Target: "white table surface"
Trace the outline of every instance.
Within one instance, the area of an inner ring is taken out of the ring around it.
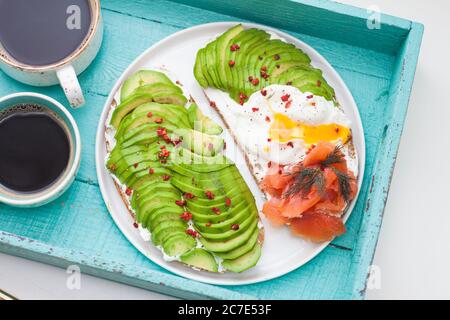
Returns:
[[[376,4],[383,12],[422,22],[426,29],[407,120],[401,144],[374,263],[379,271],[380,277],[380,288],[368,290],[367,299],[391,299],[450,298],[450,242],[447,237],[450,232],[450,210],[446,200],[450,199],[450,188],[448,182],[450,178],[450,108],[446,94],[450,94],[450,79],[446,76],[450,69],[450,21],[448,17],[450,13],[450,1],[444,0],[339,0],[341,2],[367,8]],[[64,270],[0,253],[0,287],[21,299],[166,299],[162,295],[86,275],[81,276],[81,290],[70,290],[66,288],[67,275]]]

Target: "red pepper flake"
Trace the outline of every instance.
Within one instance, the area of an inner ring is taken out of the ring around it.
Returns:
[[[310,99],[314,98],[313,97],[313,95],[309,95],[305,98]]]
[[[154,174],[154,172],[155,172],[153,168],[150,168],[149,170],[149,174]]]
[[[249,76],[248,79],[249,82],[252,82],[254,78],[252,77],[254,76]]]
[[[258,109],[260,108],[254,107],[252,108],[252,112],[256,112],[260,110]]]
[[[139,226],[137,222],[134,222],[133,225],[135,229],[136,227],[136,230]]]
[[[235,61],[234,60],[230,60],[228,63],[228,64],[230,67],[234,67],[235,63]]]
[[[267,90],[265,89],[261,89],[261,92],[262,96],[266,96],[267,94]]]
[[[187,193],[187,192],[183,194],[184,198],[189,199],[193,199],[194,197],[195,196],[191,193]]]
[[[283,173],[281,168],[280,170],[279,168],[278,173],[280,175]]]
[[[319,79],[317,82],[317,86],[320,87],[321,87],[322,83]]]
[[[264,73],[262,70],[260,74],[263,79],[267,80],[269,77],[269,73],[268,75],[265,71]]]
[[[293,142],[289,141],[287,144],[287,146],[291,147],[292,149],[294,147]]]
[[[289,81],[285,84],[288,85],[290,85],[288,86],[292,85],[292,81]]]
[[[272,164],[272,163],[270,160],[267,164],[268,168],[271,168]]]
[[[186,201],[184,200],[177,200],[176,199],[175,204],[179,206],[184,206],[186,205]]]
[[[225,205],[229,207],[230,207],[232,203],[230,198],[226,198]]]
[[[170,151],[166,150],[168,149],[163,148],[162,149],[158,156],[159,156],[160,160],[162,158],[168,158],[170,154]]]
[[[163,136],[167,134],[166,129],[164,128],[158,128],[156,132],[158,136],[162,137]]]
[[[267,71],[267,66],[262,66],[260,70],[260,71],[265,72]]]
[[[243,100],[247,99],[248,98],[246,94],[245,96],[245,94],[241,92],[240,94],[239,92],[239,98]]]
[[[235,51],[239,50],[240,48],[241,47],[237,44],[233,44],[230,46],[230,50],[234,52]]]
[[[214,199],[215,195],[210,191],[209,190],[205,191],[205,196],[209,199],[211,200]]]
[[[186,211],[184,212],[180,215],[180,218],[186,221],[188,221],[192,219],[193,215],[189,212]]]
[[[182,85],[181,82],[178,80],[176,80],[176,84],[179,85],[183,86]]]
[[[287,109],[291,106],[292,102],[292,100],[290,100],[286,102],[285,107]]]
[[[226,143],[226,141],[224,141],[223,146],[224,151],[225,150],[227,146]]]
[[[216,107],[216,103],[214,101],[210,101],[210,107],[216,108],[214,107]]]
[[[162,136],[164,137],[163,138],[166,143],[171,143],[172,141],[168,135],[166,134]]]
[[[240,228],[239,224],[233,224],[231,227],[231,229],[235,231],[239,230],[239,226]]]
[[[109,167],[111,171],[115,171],[117,169],[117,165],[113,163],[113,165],[112,163]]]
[[[336,133],[339,133],[340,129],[339,127],[336,127],[335,130]]]
[[[148,112],[147,115],[147,117],[151,118],[153,115],[153,113],[152,112]]]
[[[171,178],[170,175],[163,175],[162,178],[163,181],[167,181]]]
[[[267,141],[270,142],[273,140],[270,138],[268,138]]]
[[[266,122],[270,122],[271,120],[269,116],[266,116],[265,119]]]
[[[214,207],[211,209],[216,215],[220,215],[221,213],[220,209],[216,207]]]
[[[290,96],[289,94],[284,94],[286,95],[281,96],[281,100],[284,102],[287,102],[289,100]]]
[[[186,232],[187,234],[195,238],[199,237],[198,236],[198,232],[194,230],[190,229],[187,229]]]
[[[258,78],[254,78],[251,82],[254,86],[257,86],[259,83],[259,79]]]
[[[240,99],[239,102],[240,105],[243,105],[244,104],[244,100],[242,99]]]
[[[156,118],[154,121],[154,122],[159,124],[163,122],[163,118]]]
[[[127,188],[125,192],[127,196],[130,196],[132,193],[132,189],[128,188]]]
[[[275,54],[273,57],[273,58],[275,61],[280,60],[280,55],[279,54]]]
[[[181,139],[177,139],[173,141],[172,142],[174,146],[176,146],[182,142],[182,140]]]
[[[138,166],[138,163],[134,163],[133,166],[135,168],[139,167]]]
[[[316,106],[316,103],[315,102],[311,102],[310,105],[314,107]]]
[[[206,223],[205,226],[210,227],[212,225],[212,221],[211,223],[210,221]]]

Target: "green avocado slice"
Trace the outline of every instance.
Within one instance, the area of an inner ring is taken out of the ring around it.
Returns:
[[[226,270],[237,273],[240,273],[253,267],[256,265],[261,255],[261,247],[257,242],[252,249],[248,252],[241,256],[233,260],[223,260],[222,265]]]
[[[121,92],[120,96],[122,101],[126,100],[131,94],[134,90],[140,86],[156,83],[165,83],[172,86],[172,81],[163,73],[157,71],[149,70],[139,70],[127,78],[124,82],[121,88]]]
[[[205,250],[200,248],[196,248],[180,256],[180,260],[184,263],[193,267],[212,272],[218,272],[218,265],[215,259],[212,254]]]
[[[233,250],[247,242],[251,236],[254,230],[258,228],[257,226],[258,220],[255,219],[250,226],[250,227],[236,237],[230,239],[217,241],[207,239],[203,237],[200,238],[200,241],[206,249],[212,252],[225,252]]]
[[[237,248],[227,252],[220,253],[216,253],[217,256],[223,259],[230,260],[235,259],[243,255],[253,249],[258,240],[259,234],[259,229],[257,228],[255,229],[254,229],[253,233],[246,243],[245,243],[241,246],[237,247]]]

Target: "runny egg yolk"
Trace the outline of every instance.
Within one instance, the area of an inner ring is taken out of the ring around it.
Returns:
[[[282,143],[286,143],[292,140],[299,139],[304,141],[307,146],[309,145],[316,144],[321,141],[334,142],[340,140],[344,143],[346,143],[350,137],[351,133],[349,128],[336,124],[326,124],[314,126],[302,124],[302,123],[292,120],[285,115],[278,113],[274,115],[273,123],[272,121],[269,132],[269,138],[275,141],[278,141]]]

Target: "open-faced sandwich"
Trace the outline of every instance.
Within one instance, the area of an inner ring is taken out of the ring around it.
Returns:
[[[168,261],[178,261],[197,269],[213,272],[241,272],[255,266],[260,257],[263,238],[263,232],[254,198],[235,165],[223,155],[224,141],[220,136],[222,128],[204,115],[195,103],[189,103],[180,86],[174,83],[162,72],[150,70],[140,70],[129,77],[122,85],[118,103],[111,106],[110,116],[106,124],[106,135],[108,156],[106,164],[116,183],[117,189],[136,222],[135,224],[145,239],[150,241],[161,250]]]
[[[244,29],[242,25],[236,25],[198,51],[193,73],[199,84],[203,87],[212,107],[217,109],[234,138],[246,156],[249,167],[267,198],[263,208],[264,215],[276,226],[289,225],[293,234],[315,242],[326,242],[344,233],[345,229],[342,217],[350,202],[357,195],[357,155],[352,140],[351,123],[339,105],[334,90],[327,82],[321,70],[314,68],[308,55],[298,48],[272,33],[257,29]]]

